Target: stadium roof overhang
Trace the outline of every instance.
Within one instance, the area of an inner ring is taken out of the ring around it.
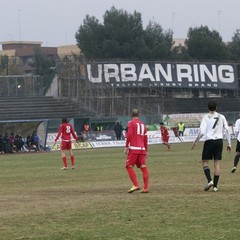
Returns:
[[[9,133],[14,133],[15,136],[17,133],[21,133],[22,136],[25,137],[30,134],[32,134],[33,131],[37,131],[41,123],[45,122],[49,123],[48,122],[49,119],[37,119],[31,120],[27,119],[29,120],[8,120],[0,121],[0,134],[3,135],[6,133],[11,134]]]

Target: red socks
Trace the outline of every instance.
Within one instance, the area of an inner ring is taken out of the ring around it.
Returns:
[[[148,190],[149,184],[149,176],[147,167],[145,167],[141,168],[141,170],[143,175],[144,187],[145,190]]]
[[[132,182],[135,187],[139,187],[139,183],[138,183],[136,174],[133,168],[131,167],[127,167],[126,169],[130,178]]]
[[[67,157],[65,156],[66,157],[62,157],[63,163],[65,168],[66,166],[67,168]],[[74,161],[75,163],[74,155],[72,155],[70,156],[71,162],[72,167],[74,167]]]
[[[64,166],[65,167],[67,167],[67,158],[65,157],[62,158]]]
[[[71,155],[71,162],[73,168],[74,166],[74,155]]]

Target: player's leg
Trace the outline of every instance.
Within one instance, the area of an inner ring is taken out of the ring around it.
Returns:
[[[202,154],[202,167],[205,175],[207,179],[207,184],[204,189],[204,191],[208,191],[213,185],[212,177],[211,176],[211,172],[208,163],[210,162],[207,160],[212,159],[212,155],[211,151],[212,147],[212,141],[205,141],[204,144]]]
[[[136,164],[137,167],[141,169],[142,173],[143,180],[144,186],[144,188],[139,192],[144,193],[148,193],[149,189],[149,176],[148,169],[146,165],[146,159],[147,155],[143,154],[140,154],[138,157]]]
[[[135,191],[140,189],[140,188],[135,171],[134,171],[133,167],[135,164],[138,156],[137,154],[133,154],[130,152],[129,152],[127,157],[126,164],[126,169],[128,173],[130,179],[133,185],[128,191],[128,193],[131,193]]]
[[[234,160],[233,167],[231,171],[233,173],[236,171],[240,156],[240,143],[237,139],[236,152],[236,154]]]
[[[210,168],[209,167],[208,162],[210,161],[206,160],[202,160],[202,164],[203,170],[208,182],[212,181]]]
[[[212,177],[211,176],[211,172],[208,164],[208,160],[202,160],[202,165],[204,173],[207,179],[207,183],[208,182],[204,189],[204,191],[208,191],[213,185]]]
[[[63,163],[63,168],[61,169],[66,170],[68,168],[66,154],[65,155],[65,150],[61,150],[61,155]]]
[[[214,182],[213,180],[214,184],[213,187],[214,189],[212,190],[217,191],[217,189],[220,173],[220,161],[218,160],[214,160]]]
[[[128,191],[128,193],[131,193],[135,191],[140,189],[140,188],[137,178],[136,174],[133,168],[134,167],[130,165],[126,167],[126,169],[128,173],[130,179],[133,185]]]
[[[170,144],[168,143],[169,141],[169,136],[166,136],[165,141],[166,147],[167,145],[168,150],[170,150]]]
[[[67,164],[67,160],[65,152],[66,150],[66,142],[63,141],[61,144],[61,155],[63,163],[63,168],[60,169],[65,170],[68,168]]]
[[[69,151],[71,162],[71,168],[74,169],[75,163],[75,159],[72,149],[69,149]]]
[[[220,161],[222,158],[223,144],[223,140],[221,139],[217,140],[215,140],[214,143],[213,153],[214,159],[214,181],[213,191],[217,192],[215,191],[219,190],[217,188],[220,175]]]
[[[148,193],[149,189],[149,176],[148,169],[146,165],[141,165],[140,170],[141,168],[143,178],[144,186],[144,187],[141,191],[141,193]]]
[[[168,143],[169,139],[168,137],[166,144],[167,142],[167,146],[168,150],[170,150],[170,146],[172,146]]]
[[[163,144],[167,146],[168,150],[170,150],[170,144],[168,144],[168,139],[167,138],[163,138],[162,140]]]
[[[237,152],[234,159],[234,165],[231,171],[233,173],[237,170],[237,166],[239,161],[240,156],[240,152]]]

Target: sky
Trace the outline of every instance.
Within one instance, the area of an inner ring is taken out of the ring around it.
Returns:
[[[42,42],[42,46],[56,47],[66,45],[76,44],[75,35],[87,14],[91,16],[95,16],[100,22],[103,22],[103,14],[113,6],[119,9],[125,10],[129,13],[136,11],[142,14],[143,27],[145,28],[149,21],[154,21],[161,25],[164,30],[173,30],[173,38],[187,38],[188,28],[193,27],[208,26],[209,29],[218,31],[222,37],[224,41],[230,41],[237,29],[240,29],[240,0],[0,0],[0,10],[1,14],[0,27],[0,42],[9,41],[38,41]]]

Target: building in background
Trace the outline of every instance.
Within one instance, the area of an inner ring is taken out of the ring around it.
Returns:
[[[31,64],[34,60],[34,56],[37,50],[49,57],[56,59],[60,58],[64,58],[66,56],[80,55],[80,50],[77,45],[71,45],[56,47],[46,47],[42,46],[42,42],[40,41],[6,41],[4,42],[0,42],[2,46],[2,50],[0,50],[0,57],[3,56],[7,56],[9,59],[9,63],[10,63],[14,61],[18,69],[19,74],[25,74],[32,73],[32,69]]]

